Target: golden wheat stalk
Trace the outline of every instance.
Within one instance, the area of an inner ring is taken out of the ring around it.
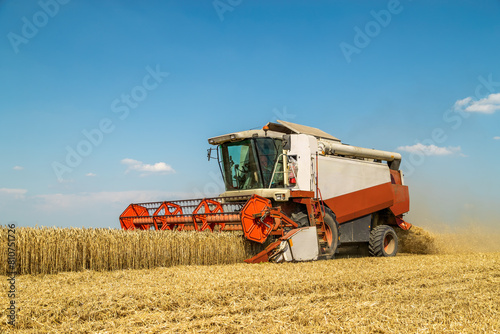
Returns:
[[[240,262],[256,253],[258,248],[247,244],[240,233],[228,232],[207,232],[141,231],[127,231],[111,229],[63,228],[31,228],[21,227],[16,229],[16,266],[19,274],[52,274],[60,272],[89,270],[102,271],[125,269],[145,269],[178,265],[197,265],[226,264]],[[8,272],[7,251],[7,237],[8,229],[0,226],[0,237],[5,241],[0,243],[0,274],[4,275]]]

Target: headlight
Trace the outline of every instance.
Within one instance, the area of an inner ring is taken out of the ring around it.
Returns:
[[[278,201],[284,201],[286,199],[285,194],[279,193],[277,194],[275,194],[275,200]]]

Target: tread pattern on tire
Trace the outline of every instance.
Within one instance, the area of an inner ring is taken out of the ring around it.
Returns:
[[[330,228],[334,228],[336,231],[336,246],[333,252],[329,253],[322,254],[322,256],[326,259],[332,259],[334,258],[336,253],[338,253],[338,249],[340,245],[339,237],[340,237],[339,225],[336,219],[336,215],[328,208],[325,208],[325,215],[329,215],[333,220],[333,225],[335,226],[330,226]],[[325,223],[327,223],[326,220]]]
[[[394,256],[397,252],[398,241],[397,236],[393,228],[387,225],[379,225],[372,230],[370,234],[370,238],[369,245],[368,249],[371,256],[380,257],[384,257],[391,256],[386,253],[384,249],[384,239],[387,233],[391,233],[396,243],[396,250]]]
[[[299,212],[291,214],[291,219],[297,223],[299,228],[309,226],[309,221],[308,217],[307,212],[299,211]]]

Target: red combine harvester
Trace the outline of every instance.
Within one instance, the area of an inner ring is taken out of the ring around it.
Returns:
[[[401,154],[341,144],[340,140],[318,129],[282,121],[277,123],[269,123],[260,130],[252,130],[232,133],[208,139],[209,143],[218,147],[209,151],[209,160],[212,150],[216,151],[226,191],[216,198],[210,198],[130,204],[120,217],[121,227],[126,230],[178,230],[243,231],[244,237],[251,241],[268,245],[265,250],[245,262],[253,263],[267,261],[307,261],[333,258],[340,246],[367,245],[371,256],[393,256],[397,254],[398,240],[394,229],[408,230],[412,225],[403,220],[403,215],[409,211],[409,194],[400,170]]]

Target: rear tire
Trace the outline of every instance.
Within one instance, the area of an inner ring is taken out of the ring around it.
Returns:
[[[398,250],[398,238],[393,228],[387,225],[379,225],[372,230],[370,234],[370,238],[369,245],[368,249],[371,256],[382,257],[391,257],[396,255]]]

